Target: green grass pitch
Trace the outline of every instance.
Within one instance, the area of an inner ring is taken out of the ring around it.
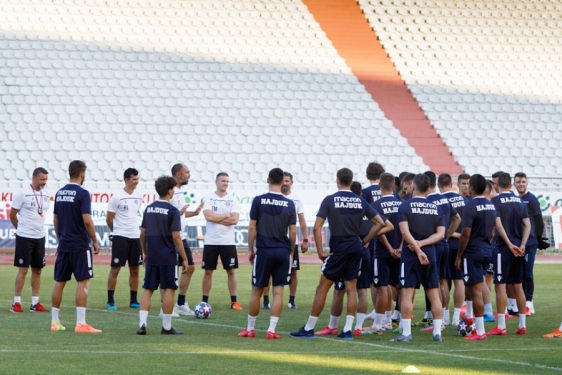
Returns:
[[[336,338],[292,339],[288,334],[306,323],[319,274],[319,265],[304,265],[299,274],[299,288],[296,301],[298,310],[287,309],[288,291],[286,287],[284,309],[277,327],[282,339],[269,341],[264,338],[270,317],[267,311],[260,311],[256,325],[257,335],[255,339],[238,338],[236,334],[245,327],[250,289],[250,266],[242,266],[238,271],[238,297],[246,311],[230,311],[225,272],[217,270],[210,299],[214,314],[207,320],[199,320],[192,317],[173,319],[173,325],[187,334],[173,337],[160,335],[159,302],[155,295],[148,323],[148,336],[137,336],[138,311],[128,308],[128,271],[123,269],[120,275],[116,295],[117,312],[105,311],[107,266],[96,266],[89,292],[87,321],[97,328],[104,329],[102,334],[77,334],[73,332],[75,317],[74,301],[75,281],[68,282],[60,315],[67,332],[49,332],[50,314],[29,312],[30,292],[29,275],[22,296],[24,314],[9,313],[16,267],[0,266],[0,303],[0,374],[71,374],[170,374],[184,372],[200,374],[326,374],[399,373],[408,365],[416,366],[423,374],[540,374],[562,373],[562,340],[543,340],[542,335],[556,328],[562,319],[562,267],[558,265],[537,265],[535,300],[537,314],[527,319],[528,334],[522,337],[513,335],[518,319],[508,319],[508,337],[489,337],[487,342],[464,342],[449,325],[443,333],[443,344],[433,343],[431,334],[419,332],[413,327],[414,343],[390,343],[389,339],[396,336],[389,332],[342,341]],[[50,309],[53,267],[44,269],[41,296],[42,303]],[[192,307],[200,301],[202,271],[198,268],[193,277],[187,298]],[[326,326],[329,314],[329,298],[316,328]],[[422,317],[422,293],[417,293],[415,319]],[[495,323],[487,323],[485,329],[491,329]],[[343,328],[344,319],[340,319],[339,329]]]

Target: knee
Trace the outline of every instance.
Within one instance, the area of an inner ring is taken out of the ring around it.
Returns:
[[[133,277],[138,277],[139,273],[139,268],[137,267],[131,267],[129,268],[130,274]]]

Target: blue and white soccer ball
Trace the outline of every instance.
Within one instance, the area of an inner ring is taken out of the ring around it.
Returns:
[[[195,317],[201,319],[206,319],[210,317],[212,313],[212,309],[210,305],[208,303],[204,302],[200,302],[195,306],[194,311]]]
[[[457,331],[459,335],[464,337],[469,336],[474,332],[475,328],[474,322],[473,324],[467,324],[467,323],[463,318],[459,323],[457,327]]]

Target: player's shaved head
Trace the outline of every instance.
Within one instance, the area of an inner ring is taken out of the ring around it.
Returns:
[[[269,171],[268,177],[270,185],[281,185],[283,181],[284,173],[282,169],[278,168],[274,168]]]
[[[350,186],[353,180],[353,172],[348,168],[341,168],[341,169],[337,171],[337,177],[339,181],[342,186]]]
[[[486,189],[486,180],[482,175],[478,174],[475,174],[470,177],[469,186],[472,187],[473,191],[476,195],[480,195],[484,193]]]
[[[430,186],[429,181],[430,183],[429,178],[426,174],[420,173],[415,176],[413,182],[416,190],[421,193],[427,193],[427,190],[428,192]]]
[[[509,173],[502,173],[502,174],[498,176],[498,186],[503,189],[509,189],[511,186],[511,177]]]
[[[441,187],[447,187],[452,186],[452,178],[450,174],[446,173],[441,173],[438,178],[438,186]]]
[[[427,176],[428,176],[429,180],[430,187],[434,187],[436,186],[436,182],[437,178],[435,173],[432,171],[427,171],[423,173]]]
[[[392,190],[395,184],[395,180],[394,176],[390,173],[383,173],[380,177],[379,186],[381,190],[386,190],[384,191]]]

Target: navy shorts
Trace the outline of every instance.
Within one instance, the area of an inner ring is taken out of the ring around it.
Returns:
[[[394,258],[390,258],[386,257],[388,258],[383,258],[375,259],[373,263],[373,269],[372,267],[373,273],[372,282],[375,287],[384,287],[389,285],[390,276],[391,272],[391,267],[395,265]],[[398,272],[395,273],[398,274]]]
[[[489,257],[475,259],[463,257],[461,263],[463,275],[464,284],[468,286],[480,283],[484,281],[484,275],[486,271],[489,261]]]
[[[519,284],[523,281],[525,269],[525,257],[516,257],[510,252],[499,252],[494,255],[493,261],[494,265],[494,284]]]
[[[266,249],[257,249],[252,272],[252,285],[259,288],[264,288],[268,286],[270,277],[272,281],[271,286],[284,286],[290,284],[291,280],[291,270],[290,253],[288,249],[284,248],[266,248]]]
[[[300,270],[299,250],[299,246],[297,245],[296,244],[293,253],[292,264],[291,269],[294,271]]]
[[[58,282],[65,282],[70,280],[73,273],[76,281],[81,281],[90,279],[94,277],[92,263],[92,254],[90,250],[86,251],[74,252],[70,253],[64,252],[59,252],[58,251],[54,269],[54,279]]]
[[[439,242],[434,245],[436,250],[436,262],[438,266],[439,279],[449,279],[448,273],[449,263],[448,264],[449,252],[449,247],[447,243]]]
[[[324,262],[321,268],[322,275],[328,279],[335,282],[341,279],[348,281],[359,278],[362,261],[362,251],[356,251],[351,253],[341,253],[331,254]]]
[[[202,268],[208,270],[216,270],[219,256],[220,256],[221,261],[224,270],[234,269],[238,269],[238,261],[237,250],[235,245],[204,245],[203,255],[202,260]],[[191,257],[191,258],[193,262],[193,258]],[[191,254],[191,250],[189,253]]]
[[[401,262],[400,266],[399,285],[400,288],[412,288],[419,289],[421,284],[426,289],[438,288],[439,284],[438,271],[437,265],[434,261],[425,266],[418,262]]]
[[[400,265],[400,259],[393,258],[389,258],[390,270],[388,284],[392,286],[395,286],[399,284]]]
[[[17,267],[41,269],[45,267],[45,238],[36,239],[28,238],[16,235],[14,261],[14,266]]]
[[[485,271],[484,275],[494,275],[494,267],[493,256],[492,258],[488,258],[489,260],[487,267]]]
[[[361,265],[360,274],[357,279],[357,284],[356,288],[359,289],[365,289],[369,288],[372,282],[372,269],[371,265],[372,263],[370,259],[366,260],[362,260]]]
[[[128,262],[129,267],[133,267],[142,265],[142,251],[140,241],[140,239],[134,239],[121,236],[113,236],[112,245],[112,256],[111,267],[123,267]]]
[[[449,273],[448,275],[451,280],[462,280],[463,278],[463,274],[462,267],[460,271],[455,268],[455,263],[458,252],[458,248],[456,243],[454,246],[450,246],[449,253],[448,261],[449,265]]]
[[[533,270],[534,268],[535,259],[538,247],[536,245],[534,246],[527,246],[525,252],[525,275],[524,273],[525,278],[534,278]]]
[[[183,243],[184,251],[185,251],[188,263],[188,265],[193,265],[195,264],[193,258],[191,250],[188,244],[187,240],[184,239],[182,242]],[[182,258],[181,258],[178,253],[178,266],[182,267],[183,262]]]
[[[341,279],[335,282],[334,283],[334,289],[337,290],[346,290],[346,286],[344,281],[345,280]]]
[[[145,274],[143,286],[143,289],[151,290],[164,289],[171,289],[176,290],[178,287],[178,270],[175,265],[159,266],[155,266],[147,265],[145,270]]]

